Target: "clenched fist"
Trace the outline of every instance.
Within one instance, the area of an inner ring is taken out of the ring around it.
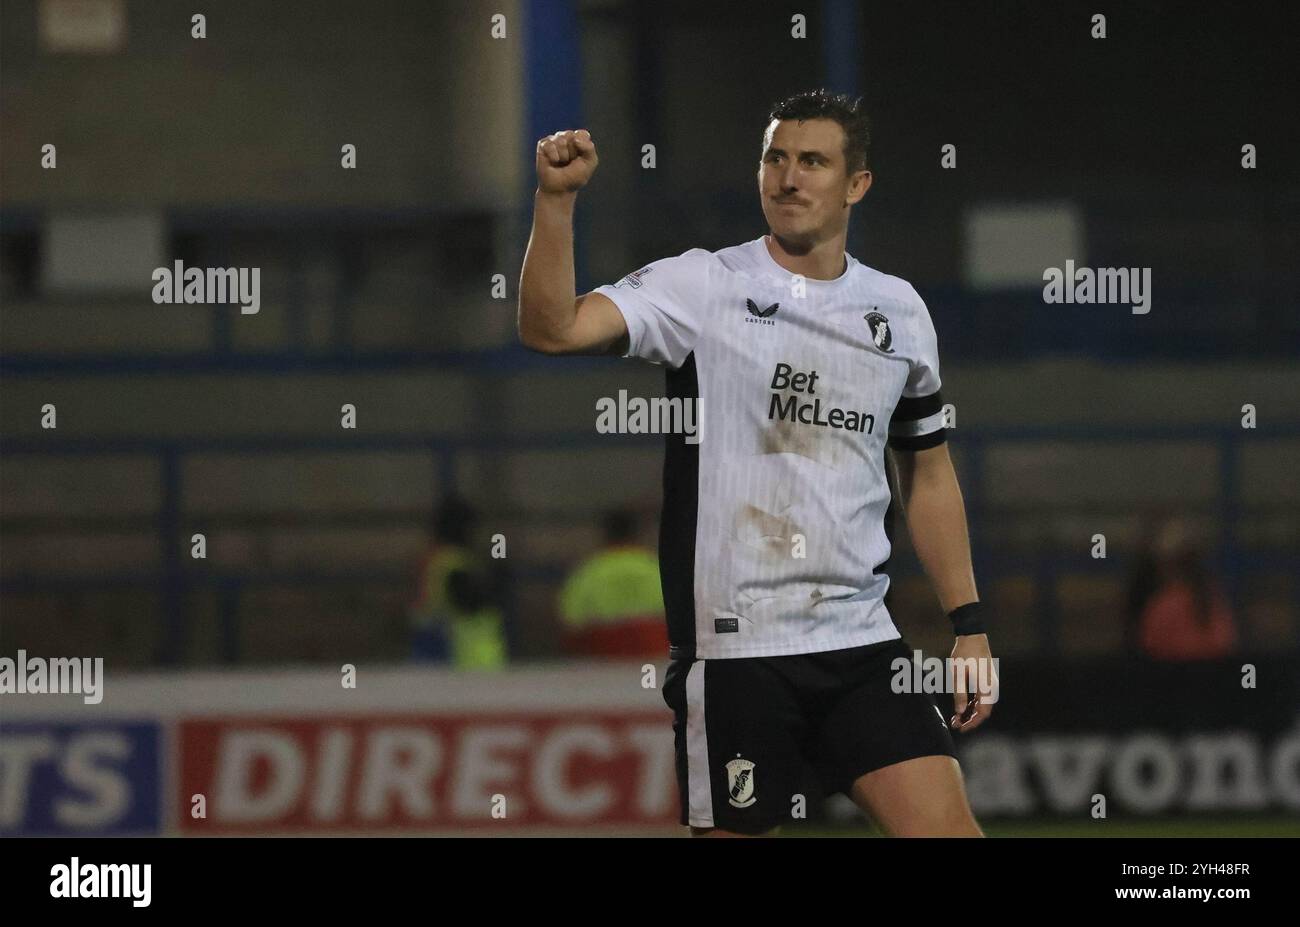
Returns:
[[[576,192],[586,185],[597,167],[598,161],[595,145],[586,129],[560,131],[538,141],[536,159],[539,191],[546,193],[559,193]]]

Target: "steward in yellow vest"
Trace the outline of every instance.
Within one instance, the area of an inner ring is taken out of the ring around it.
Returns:
[[[416,597],[409,610],[412,627],[412,654],[415,659],[447,662],[459,669],[495,669],[503,666],[508,660],[503,616],[499,607],[492,603],[485,580],[474,561],[468,545],[475,514],[468,504],[458,499],[449,499],[441,506],[435,520],[433,542],[422,562]]]
[[[579,565],[566,582],[561,592],[559,604],[560,616],[565,628],[565,650],[574,655],[620,658],[664,658],[669,650],[661,582],[657,558],[651,551],[635,543],[637,532],[635,516],[630,510],[607,513],[604,520],[606,546]]]

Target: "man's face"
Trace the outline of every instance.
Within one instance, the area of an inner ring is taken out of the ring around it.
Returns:
[[[848,176],[844,150],[845,135],[841,126],[831,119],[817,118],[800,122],[795,120],[773,120],[765,134],[763,155],[758,176],[763,212],[773,234],[789,242],[810,245],[834,236],[847,226],[848,206],[859,201],[870,185],[872,175],[864,170]]]

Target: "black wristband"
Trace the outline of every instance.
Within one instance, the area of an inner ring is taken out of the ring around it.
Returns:
[[[959,607],[950,612],[948,616],[953,625],[954,631],[957,636],[973,635],[986,633],[983,623],[983,606],[981,602],[975,601]]]

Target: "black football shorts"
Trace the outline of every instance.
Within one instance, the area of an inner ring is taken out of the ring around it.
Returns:
[[[675,755],[683,825],[749,834],[763,833],[790,820],[811,766],[825,793],[848,792],[856,779],[865,773],[909,759],[932,755],[955,756],[953,739],[944,716],[929,693],[893,691],[894,661],[901,656],[911,662],[911,650],[902,638],[870,645],[818,653],[773,657],[672,660],[665,675],[663,698],[674,713]]]

